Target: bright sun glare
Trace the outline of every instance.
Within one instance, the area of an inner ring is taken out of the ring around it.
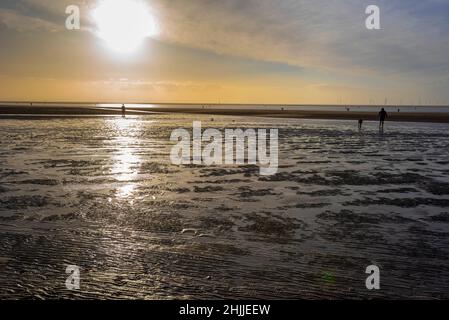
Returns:
[[[97,27],[97,35],[104,40],[108,47],[115,51],[122,53],[127,53],[135,51],[142,43],[145,38],[153,36],[156,32],[156,28],[154,20],[147,6],[140,0],[101,0],[97,7],[93,10],[92,15]]]

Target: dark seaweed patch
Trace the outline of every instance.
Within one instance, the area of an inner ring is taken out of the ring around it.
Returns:
[[[15,196],[0,200],[0,204],[3,209],[8,209],[12,210],[23,209],[31,207],[43,207],[51,205],[60,205],[54,202],[51,198],[44,196],[40,196],[34,195],[32,196]]]
[[[279,238],[292,238],[294,235],[296,229],[304,228],[305,224],[301,221],[293,218],[278,216],[269,215],[267,216],[256,214],[245,214],[245,221],[249,224],[239,228],[239,230],[249,232],[253,232],[258,234],[262,234],[266,236],[273,236]]]
[[[412,208],[417,207],[423,205],[441,207],[449,207],[449,199],[420,198],[397,198],[393,199],[380,197],[375,199],[367,198],[360,200],[349,201],[344,203],[345,206],[358,206],[381,205],[396,206],[404,208]]]
[[[269,195],[276,195],[278,194],[274,193],[272,189],[257,189],[257,190],[250,188],[252,187],[245,186],[243,186],[238,188],[239,192],[234,194],[244,198],[253,197],[261,197]]]
[[[223,187],[219,186],[208,186],[202,187],[194,186],[194,192],[197,193],[201,193],[214,192],[223,191],[224,189]]]
[[[430,221],[441,222],[449,222],[449,212],[444,212],[437,215],[434,215],[429,218]]]
[[[305,192],[299,191],[295,194],[302,195],[307,195],[313,197],[322,197],[333,196],[342,195],[343,193],[343,191],[339,189],[332,189],[330,190],[319,190],[311,192]]]

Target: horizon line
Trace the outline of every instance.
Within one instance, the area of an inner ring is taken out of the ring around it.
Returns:
[[[338,103],[332,104],[300,103],[296,104],[290,103],[221,103],[199,102],[149,102],[103,101],[41,101],[37,100],[5,101],[0,100],[0,105],[11,104],[74,104],[72,105],[81,104],[91,104],[95,105],[102,104],[127,104],[136,105],[140,104],[145,105],[191,105],[236,106],[247,106],[251,105],[256,106],[315,106],[319,107],[328,106],[355,107],[396,107],[400,106],[405,107],[449,107],[449,105],[445,104],[370,104],[346,104]]]

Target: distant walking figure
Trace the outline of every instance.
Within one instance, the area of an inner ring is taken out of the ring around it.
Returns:
[[[384,127],[384,123],[386,119],[388,116],[388,115],[384,108],[383,107],[379,113],[379,118],[380,120],[379,127],[383,129]]]
[[[358,126],[359,130],[362,130],[363,120],[364,119],[359,119],[358,122]]]
[[[126,112],[126,108],[124,104],[123,104],[121,109],[122,111],[122,117],[125,117]]]

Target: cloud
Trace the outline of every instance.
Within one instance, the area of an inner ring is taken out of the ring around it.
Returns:
[[[10,29],[16,30],[20,32],[26,31],[30,31],[39,30],[44,31],[55,32],[63,28],[59,25],[40,18],[28,16],[24,15],[12,10],[4,9],[0,9],[0,23],[1,23]]]
[[[446,33],[449,29],[447,19],[434,11],[429,15],[416,13],[411,9],[417,5],[416,1],[380,1],[382,25],[383,31],[370,31],[365,28],[365,11],[368,1],[304,0],[231,0],[223,1],[201,0],[155,0],[151,2],[161,25],[161,40],[213,51],[217,53],[242,56],[262,60],[281,62],[298,66],[335,70],[396,73],[417,72],[435,72],[448,69],[449,42]],[[421,1],[419,8],[430,10],[442,3],[433,1]]]
[[[140,91],[144,90],[155,91],[163,91],[170,92],[179,91],[202,92],[208,90],[218,90],[222,88],[220,85],[207,82],[181,81],[151,81],[141,80],[119,79],[109,79],[105,81],[96,81],[92,82],[92,85],[103,85],[118,88],[123,91]]]
[[[341,72],[374,73],[389,75],[399,74],[442,75],[449,71],[449,39],[447,35],[449,28],[447,17],[449,5],[446,1],[434,0],[400,0],[392,2],[388,0],[376,0],[381,10],[382,31],[370,31],[365,28],[365,8],[373,1],[361,0],[175,0],[140,0],[147,2],[152,9],[160,31],[157,39],[164,42],[173,43],[226,55],[231,55],[258,60],[284,63],[296,66],[324,70],[337,70]],[[81,6],[85,28],[90,29],[92,22],[88,14],[89,10],[97,4],[96,0],[61,1],[51,0],[19,0],[19,13],[3,9],[2,20],[10,27],[28,30],[35,27],[48,30],[56,30],[55,16],[64,16],[65,5],[76,4]],[[30,11],[39,12],[39,16],[33,17],[22,14]]]

